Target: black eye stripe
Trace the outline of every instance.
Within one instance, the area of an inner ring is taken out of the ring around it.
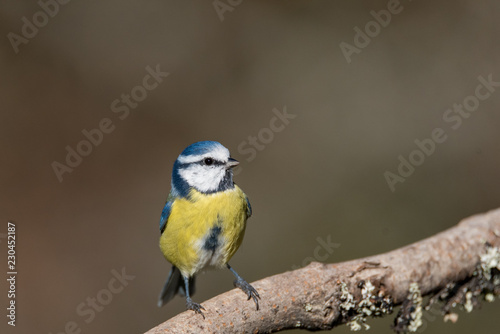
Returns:
[[[225,165],[225,163],[221,161],[211,158],[212,160],[212,164],[208,165],[204,161],[208,158],[204,158],[200,160],[195,162],[187,163],[183,163],[178,165],[179,168],[182,169],[188,168],[191,165],[212,166],[220,166]]]
[[[204,166],[218,166],[225,165],[225,163],[217,160],[213,158],[207,157],[199,161],[194,163]],[[207,163],[207,159],[211,159],[211,163]]]
[[[212,162],[211,164],[207,164],[205,160],[207,160],[207,158],[206,158],[200,162],[203,164],[213,166],[219,166],[224,165],[226,164],[222,162],[214,159],[212,158],[210,158]]]

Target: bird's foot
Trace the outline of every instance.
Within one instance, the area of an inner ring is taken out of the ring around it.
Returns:
[[[202,311],[201,311],[202,309],[205,310],[205,308],[199,304],[192,301],[191,298],[187,298],[186,303],[186,308],[189,310],[191,310],[198,314],[202,315],[203,319],[205,319],[205,317]]]
[[[260,297],[256,289],[255,288],[240,277],[238,277],[234,282],[234,286],[237,287],[247,294],[249,301],[251,297],[252,298],[256,305],[256,309],[259,310],[258,298],[259,299],[261,298]]]

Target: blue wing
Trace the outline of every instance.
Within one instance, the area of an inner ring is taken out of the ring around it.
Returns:
[[[245,195],[247,206],[246,214],[247,212],[247,218],[251,217],[252,213],[252,209],[251,205],[247,196]]]
[[[167,201],[162,211],[160,221],[160,231],[162,234],[166,227],[168,219],[169,218],[172,206],[173,203],[175,199],[173,196],[169,195],[167,199]]]

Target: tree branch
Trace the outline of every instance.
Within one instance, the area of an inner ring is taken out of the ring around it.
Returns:
[[[312,263],[304,268],[268,277],[252,283],[261,296],[260,309],[256,310],[253,302],[248,301],[240,290],[234,289],[204,302],[206,320],[190,311],[180,314],[150,330],[146,333],[268,333],[293,328],[303,328],[311,330],[327,330],[341,324],[349,322],[351,326],[363,326],[367,316],[381,316],[392,312],[392,307],[403,304],[395,323],[395,330],[403,331],[412,326],[418,326],[421,296],[432,295],[431,301],[440,298],[445,302],[445,312],[450,312],[447,303],[466,302],[474,306],[480,294],[500,294],[500,273],[496,267],[491,268],[490,277],[482,275],[480,255],[487,252],[489,247],[500,247],[500,208],[486,213],[466,218],[456,226],[429,238],[384,254],[336,264]],[[499,248],[492,248],[494,256]]]

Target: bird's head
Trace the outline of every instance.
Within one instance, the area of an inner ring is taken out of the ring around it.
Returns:
[[[201,141],[188,146],[179,156],[174,164],[172,175],[172,189],[173,193],[186,197],[191,187],[203,193],[212,193],[229,189],[234,188],[232,168],[240,163],[236,160],[231,158],[229,150],[219,143],[214,141]]]

